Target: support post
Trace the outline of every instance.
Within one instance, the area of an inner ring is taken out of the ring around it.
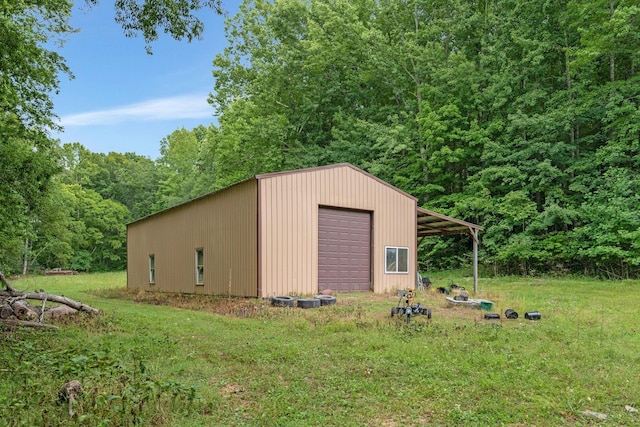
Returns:
[[[473,236],[473,272],[474,290],[474,294],[477,294],[478,290],[478,230],[472,230]]]

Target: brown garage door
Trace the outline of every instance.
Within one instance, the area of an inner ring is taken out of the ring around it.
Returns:
[[[320,207],[319,211],[318,232],[319,241],[318,276],[319,291],[327,289],[340,292],[351,291],[370,291],[371,263],[370,259],[371,247],[371,216],[370,212],[344,210]]]

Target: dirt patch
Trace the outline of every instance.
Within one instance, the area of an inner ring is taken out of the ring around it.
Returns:
[[[172,293],[158,292],[148,292],[141,290],[116,289],[97,292],[102,297],[132,301],[142,304],[170,306],[171,307],[218,314],[233,315],[240,317],[254,317],[270,305],[268,301],[254,298],[230,297],[206,295],[194,294]]]
[[[159,305],[243,318],[272,318],[289,317],[295,315],[302,317],[307,317],[315,321],[323,315],[315,310],[292,309],[284,307],[273,307],[268,300],[257,298],[232,297],[207,295],[155,292],[150,292],[139,290],[118,289],[101,292],[101,296],[132,301],[142,304]],[[334,306],[322,307],[332,313],[324,313],[330,317],[346,320],[351,319],[362,321],[382,321],[390,316],[390,308],[396,306],[401,300],[397,295],[391,294],[357,293],[346,293],[337,296],[337,302]],[[432,309],[433,318],[481,320],[483,314],[480,310],[464,307],[450,307],[446,302],[443,295],[431,290],[417,292],[415,302]]]
[[[224,396],[228,396],[244,392],[245,388],[242,386],[238,384],[234,383],[230,383],[223,386],[219,389],[221,394]]]
[[[443,318],[458,319],[462,318],[467,319],[482,319],[485,312],[482,312],[478,309],[471,308],[465,307],[451,307],[445,304],[443,304],[437,311],[437,315]]]

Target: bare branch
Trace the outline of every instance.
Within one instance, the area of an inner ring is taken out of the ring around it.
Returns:
[[[13,326],[23,326],[36,328],[49,329],[53,329],[55,330],[60,329],[56,326],[43,323],[27,321],[18,320],[14,319],[0,319],[0,324],[5,324]]]
[[[66,305],[80,311],[82,311],[94,314],[99,314],[99,310],[85,304],[66,297],[45,293],[47,292],[29,292],[12,290],[14,291],[0,291],[0,296],[11,297],[17,297],[27,299],[39,300],[41,301],[45,300]]]
[[[7,291],[12,292],[16,292],[16,291],[10,284],[6,279],[3,273],[0,270],[0,282],[2,282],[5,286],[7,290]]]

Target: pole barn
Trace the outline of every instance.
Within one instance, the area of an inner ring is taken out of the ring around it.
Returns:
[[[381,293],[415,287],[417,238],[429,235],[469,233],[477,243],[477,232],[481,227],[418,208],[416,198],[349,164],[337,164],[314,168],[259,175],[220,190],[132,222],[127,227],[127,288],[154,291],[261,297],[292,294],[307,295],[330,289],[335,292],[366,291]]]

